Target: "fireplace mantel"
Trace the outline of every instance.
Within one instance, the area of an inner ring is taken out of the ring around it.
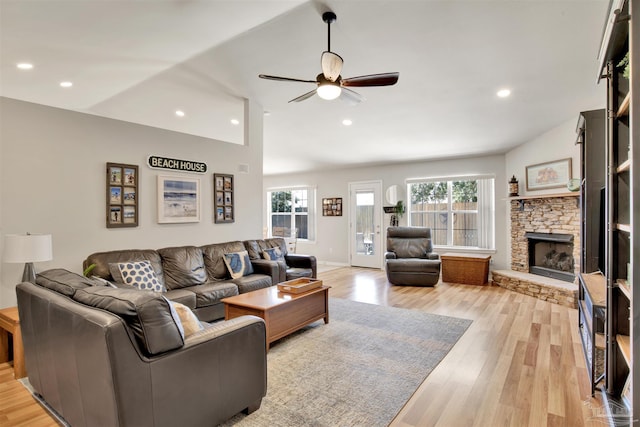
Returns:
[[[507,198],[507,200],[512,201],[518,201],[520,210],[524,210],[524,206],[525,200],[542,199],[558,198],[567,197],[574,197],[578,198],[580,196],[580,192],[567,192],[563,193],[555,193],[535,195],[520,196],[516,196]],[[576,204],[579,204],[579,200],[577,200]]]
[[[579,197],[580,193],[578,192],[567,192],[563,193],[559,193],[543,194],[537,195],[517,196],[506,198],[510,201],[515,200],[538,199],[541,199],[561,197]]]

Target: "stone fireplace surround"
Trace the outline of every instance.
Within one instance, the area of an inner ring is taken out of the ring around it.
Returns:
[[[564,193],[535,196],[523,196],[510,199],[511,243],[511,270],[496,270],[492,272],[492,280],[493,284],[547,301],[575,308],[577,301],[577,279],[580,268],[580,213],[578,193]],[[566,282],[529,273],[529,243],[525,233],[550,233],[569,234],[574,236],[573,243],[574,273],[576,278],[573,283]]]

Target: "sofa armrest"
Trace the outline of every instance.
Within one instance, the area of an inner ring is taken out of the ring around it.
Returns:
[[[385,259],[396,259],[397,257],[395,253],[396,252],[386,252],[385,255]]]
[[[427,259],[434,260],[439,260],[440,258],[439,254],[432,252],[427,254]]]
[[[267,275],[271,277],[272,281],[272,286],[280,282],[280,268],[277,263],[277,262],[269,260],[263,259],[252,259],[251,262],[255,273]]]
[[[286,264],[290,267],[297,268],[308,268],[312,269],[312,278],[317,278],[317,262],[316,257],[311,255],[295,254],[287,254],[285,257]]]
[[[221,336],[225,334],[230,333],[255,324],[256,325],[262,324],[264,329],[264,320],[256,316],[246,315],[224,321],[216,322],[186,338],[185,343],[182,349],[188,348]],[[266,331],[265,333],[265,342],[266,340]]]

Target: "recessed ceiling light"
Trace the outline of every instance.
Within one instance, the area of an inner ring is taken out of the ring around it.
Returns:
[[[18,63],[16,67],[22,70],[29,70],[33,69],[33,64],[29,63]]]
[[[68,88],[73,86],[73,83],[69,81],[63,81],[62,83],[61,81],[59,85],[64,88]]]
[[[344,119],[342,122],[343,125],[348,126],[352,125],[352,120],[348,119]]]
[[[507,89],[502,89],[497,92],[497,96],[502,98],[506,98],[506,97],[510,96],[511,92],[511,90]]]
[[[185,112],[181,110],[176,110],[175,112],[176,116],[180,117],[184,117],[185,116]]]
[[[239,123],[239,120],[235,119],[231,119],[230,121],[232,125],[239,125],[240,121]]]

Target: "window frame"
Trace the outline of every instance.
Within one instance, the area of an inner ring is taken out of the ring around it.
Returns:
[[[495,231],[496,233],[495,220],[496,215],[495,208],[495,175],[469,175],[465,176],[450,176],[415,178],[405,180],[407,199],[407,217],[408,225],[412,227],[412,214],[415,213],[425,214],[429,212],[424,210],[413,210],[413,204],[411,198],[411,191],[412,185],[424,183],[445,182],[447,186],[446,201],[447,228],[446,233],[447,243],[444,245],[433,244],[434,248],[443,249],[449,249],[469,251],[495,251]],[[478,246],[463,246],[454,244],[454,214],[475,213],[478,220]],[[453,183],[457,181],[477,181],[477,187],[476,193],[477,199],[476,210],[464,209],[454,209],[453,192]],[[488,198],[483,202],[489,210],[487,247],[481,246],[480,243],[481,223],[480,219],[481,201],[481,197]],[[480,180],[491,180],[491,189],[485,195],[481,195]]]
[[[283,187],[275,187],[266,189],[265,195],[267,207],[267,221],[266,234],[269,238],[274,237],[295,238],[295,239],[310,242],[314,242],[316,233],[315,231],[316,223],[315,219],[316,215],[316,188],[313,186],[287,186]],[[291,192],[292,198],[291,212],[273,212],[271,195],[276,192]],[[273,214],[278,215],[290,215],[290,236],[273,235]],[[295,212],[294,193],[298,191],[306,191],[307,212]],[[295,235],[296,225],[296,217],[307,217],[307,238],[302,238]]]

